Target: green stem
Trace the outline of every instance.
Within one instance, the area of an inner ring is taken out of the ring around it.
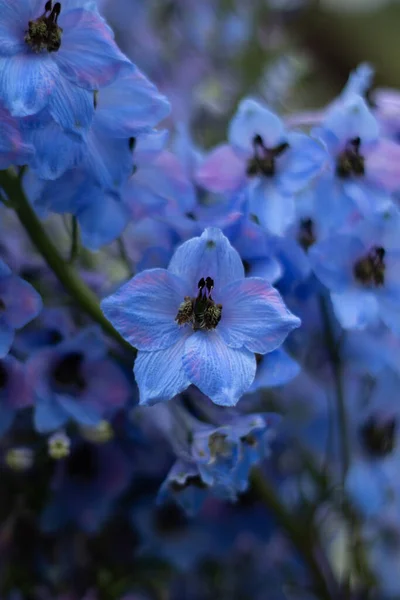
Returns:
[[[70,265],[74,263],[78,257],[79,253],[79,228],[77,219],[74,215],[72,218],[71,239],[71,245],[69,261]]]
[[[342,369],[342,365],[339,348],[334,336],[330,315],[326,299],[320,296],[320,305],[327,346],[332,366],[336,395],[337,408],[341,445],[342,481],[344,483],[350,464],[350,456],[349,439],[345,401],[343,385]]]
[[[11,200],[16,213],[32,242],[60,282],[85,313],[98,323],[107,334],[114,339],[127,351],[131,353],[136,351],[121,336],[104,316],[100,308],[98,298],[82,280],[71,265],[65,262],[58,252],[57,248],[47,234],[33,209],[24,194],[19,178],[11,171],[0,171],[0,186]]]
[[[322,553],[318,550],[318,559],[314,547],[314,541],[310,529],[305,530],[301,524],[282,503],[272,487],[262,474],[258,469],[253,469],[251,476],[251,486],[257,497],[274,515],[277,522],[283,529],[293,545],[305,561],[312,575],[318,596],[322,600],[331,600],[340,596],[338,586],[328,564],[327,560],[317,560],[322,558]]]

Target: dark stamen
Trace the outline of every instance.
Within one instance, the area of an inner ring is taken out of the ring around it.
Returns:
[[[202,277],[198,283],[198,294],[196,298],[192,298],[189,296],[185,296],[183,301],[180,306],[175,321],[180,325],[191,323],[194,330],[210,330],[215,328],[218,324],[221,318],[222,312],[222,305],[215,303],[210,293],[214,287],[214,281],[210,276],[205,279]]]
[[[58,361],[53,368],[52,375],[53,384],[57,391],[78,395],[86,389],[86,382],[82,370],[84,358],[83,354],[79,352],[71,352]]]
[[[360,153],[361,140],[360,137],[356,137],[348,142],[345,149],[340,153],[337,159],[336,172],[339,177],[343,178],[347,178],[352,175],[361,176],[365,174],[365,159]]]
[[[366,286],[372,286],[379,287],[384,285],[385,271],[385,262],[384,264],[385,250],[381,247],[373,247],[367,255],[356,262],[353,269],[354,276],[359,282]]]
[[[54,52],[58,51],[61,45],[61,35],[63,30],[57,24],[59,16],[61,12],[61,3],[57,2],[52,7],[52,1],[48,0],[45,5],[44,13],[38,18],[29,22],[25,37],[25,42],[31,47],[33,51],[37,53],[45,51],[50,52]]]
[[[269,148],[265,147],[262,137],[258,134],[253,139],[253,144],[254,152],[253,157],[249,159],[247,166],[247,176],[263,176],[270,177],[274,175],[276,171],[276,158],[285,152],[289,148],[289,144],[285,141],[274,148]]]
[[[316,238],[313,219],[308,218],[306,219],[302,219],[300,223],[298,234],[297,238],[298,242],[303,248],[306,252],[316,241]]]
[[[378,457],[383,457],[389,454],[394,450],[397,425],[395,418],[390,418],[385,421],[371,416],[364,424],[360,430],[360,436],[366,450],[372,455]]]

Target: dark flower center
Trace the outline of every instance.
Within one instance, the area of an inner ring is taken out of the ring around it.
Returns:
[[[367,451],[372,455],[379,457],[383,457],[391,453],[394,449],[396,440],[395,440],[397,424],[395,418],[391,418],[383,421],[371,416],[364,424],[361,428],[360,433],[361,439]]]
[[[9,374],[4,362],[5,361],[0,360],[0,390],[5,389],[8,383],[9,378]]]
[[[221,319],[222,311],[222,304],[216,304],[212,298],[211,293],[215,283],[211,277],[200,278],[198,285],[199,292],[196,298],[192,298],[189,296],[185,296],[183,301],[180,306],[175,320],[179,325],[192,324],[193,330],[210,330],[215,329]]]
[[[300,245],[306,251],[316,242],[316,238],[314,222],[310,218],[306,218],[301,220],[298,232],[297,240]]]
[[[56,390],[66,393],[70,393],[78,396],[86,387],[86,382],[82,370],[84,358],[83,354],[79,352],[71,352],[60,359],[53,368],[51,376],[53,384]]]
[[[284,142],[272,149],[265,147],[262,137],[257,134],[253,139],[253,147],[254,151],[253,155],[249,160],[247,164],[247,169],[246,171],[248,176],[262,176],[271,177],[275,175],[276,169],[276,158],[286,151],[289,147],[288,143]]]
[[[365,286],[371,286],[379,287],[384,284],[385,270],[385,262],[384,264],[385,250],[381,247],[373,247],[367,255],[356,262],[354,266],[353,271],[355,278]]]
[[[87,482],[93,480],[99,474],[99,467],[98,458],[93,445],[88,442],[84,442],[73,450],[67,460],[66,465],[67,472],[70,477],[78,480]]]
[[[0,311],[4,311],[6,308],[6,306],[3,300],[0,297]]]
[[[360,153],[361,139],[357,137],[348,142],[345,149],[341,152],[337,158],[336,173],[340,178],[347,178],[352,175],[361,176],[365,174],[365,159]]]
[[[44,13],[38,18],[29,22],[25,37],[25,42],[31,47],[33,51],[37,53],[45,51],[50,52],[54,52],[58,51],[61,45],[62,28],[59,27],[57,23],[59,15],[61,11],[61,2],[56,2],[53,8],[52,0],[48,0],[45,5]]]
[[[204,483],[199,475],[194,475],[187,477],[184,483],[181,483],[177,481],[170,481],[169,486],[170,490],[177,493],[181,492],[190,487],[195,487],[199,489],[203,489],[207,488],[206,484]]]
[[[154,529],[160,534],[178,534],[183,532],[188,527],[188,521],[184,513],[178,506],[173,503],[168,503],[155,508],[153,516]]]

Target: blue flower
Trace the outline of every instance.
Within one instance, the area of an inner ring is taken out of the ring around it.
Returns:
[[[1,125],[0,148],[0,169],[5,169],[12,165],[25,165],[32,161],[34,153],[33,147],[26,140],[22,129],[18,119],[12,117],[6,109],[0,104],[0,121]]]
[[[349,329],[361,329],[377,324],[382,321],[396,332],[400,333],[400,313],[399,309],[400,289],[399,273],[400,259],[400,248],[398,234],[400,214],[394,210],[371,222],[362,222],[350,232],[330,236],[310,248],[309,257],[316,275],[330,290],[334,311],[342,327]]]
[[[39,350],[28,360],[27,367],[30,380],[36,396],[34,419],[36,430],[40,432],[53,431],[63,426],[71,419],[84,426],[96,426],[103,416],[111,414],[126,403],[130,393],[129,384],[123,372],[111,361],[106,356],[106,347],[97,329],[85,329],[76,336],[52,347]]]
[[[230,145],[222,145],[216,148],[203,163],[198,172],[197,179],[205,188],[215,192],[234,193],[244,190],[244,196],[248,201],[249,212],[255,215],[262,227],[276,235],[283,235],[288,226],[292,223],[294,216],[294,194],[307,186],[319,171],[325,159],[325,152],[321,145],[304,134],[287,132],[283,123],[277,116],[252,99],[245,99],[241,103],[230,125],[229,132]]]
[[[141,272],[101,304],[104,313],[122,335],[139,350],[134,371],[142,405],[170,399],[193,383],[216,404],[233,406],[248,389],[254,380],[256,365],[254,353],[265,354],[278,348],[290,332],[300,325],[300,320],[288,311],[278,293],[267,281],[260,278],[244,278],[244,270],[240,257],[219,229],[209,228],[199,237],[191,239],[177,249],[167,269],[155,269]]]
[[[28,283],[16,275],[12,273],[8,266],[0,260],[0,357],[4,357],[8,352],[14,340],[14,331],[23,327],[38,315],[42,308],[42,302],[41,298],[34,288]]]
[[[47,107],[53,118],[65,129],[79,131],[89,126],[94,112],[92,92],[109,84],[121,73],[129,71],[132,65],[116,46],[111,31],[98,13],[93,3],[86,0],[65,0],[58,2],[39,0],[0,0],[0,13],[2,17],[0,32],[0,97],[13,115],[22,117],[35,114]]]

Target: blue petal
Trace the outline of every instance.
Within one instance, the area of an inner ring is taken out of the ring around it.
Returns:
[[[201,236],[187,241],[177,249],[171,260],[168,270],[187,281],[190,286],[189,291],[194,294],[197,290],[198,281],[203,277],[211,277],[214,281],[216,294],[229,283],[244,278],[244,270],[241,258],[236,250],[231,246],[229,241],[218,228],[207,228]]]
[[[68,415],[58,404],[54,398],[52,398],[47,400],[41,399],[37,401],[34,416],[34,424],[36,432],[43,433],[53,431],[63,426],[68,420]]]
[[[246,347],[249,351],[263,354],[274,350],[280,346],[291,331],[295,328],[300,326],[300,319],[292,314],[286,307],[279,293],[265,280],[258,278],[247,278],[240,281],[234,282],[222,290],[221,296],[223,300],[222,317],[218,327],[218,333],[226,344],[233,348]]]
[[[12,115],[21,117],[36,114],[46,106],[56,86],[56,82],[59,77],[58,69],[54,64],[50,57],[32,53],[30,54],[20,54],[7,58],[0,58],[0,95]]]
[[[247,98],[240,103],[236,114],[230,123],[228,136],[231,145],[239,151],[248,154],[253,154],[254,149],[253,140],[256,135],[261,135],[265,147],[270,148],[274,148],[286,139],[284,124],[279,117],[254,100]]]
[[[349,235],[336,235],[315,244],[309,249],[308,256],[312,267],[317,277],[331,290],[340,294],[355,284],[353,272],[355,261],[366,253],[361,241]]]
[[[199,331],[191,335],[186,342],[183,364],[187,378],[215,403],[224,406],[234,406],[243,394],[247,392],[254,380],[256,369],[256,362],[254,354],[243,348],[239,349],[234,349],[227,347],[216,330],[208,333]]]
[[[70,11],[61,11],[59,24],[63,29],[62,43],[59,51],[55,53],[54,59],[61,71],[70,82],[80,87],[93,91],[110,84],[121,74],[130,72],[134,67],[117,47],[111,35],[111,31],[97,12],[77,8]]]
[[[345,141],[360,137],[363,143],[370,143],[374,142],[378,139],[379,131],[379,126],[377,121],[363,98],[356,94],[347,96],[344,102],[333,106],[328,113],[324,122],[323,127],[334,134],[338,140]]]
[[[184,371],[182,363],[182,358],[184,353],[187,336],[182,336],[175,344],[166,349],[155,352],[139,352],[135,362],[134,371],[137,384],[139,388],[140,400],[140,405],[150,405],[157,402],[169,400],[186,389],[190,385],[190,381]]]
[[[83,89],[73,85],[63,78],[59,77],[56,86],[51,95],[49,102],[49,111],[55,121],[61,125],[65,130],[80,134],[90,126],[94,113],[93,94]]]
[[[378,323],[378,304],[376,296],[372,293],[362,290],[355,289],[342,293],[332,293],[331,298],[335,314],[342,327],[346,329],[363,329],[368,326],[372,326]]]
[[[164,349],[176,343],[183,335],[183,329],[174,321],[180,306],[188,292],[183,283],[178,277],[164,269],[152,269],[140,273],[123,286],[114,294],[102,301],[101,307],[105,315],[113,324],[118,331],[134,346],[141,350],[151,351]]]
[[[249,391],[254,392],[260,389],[283,385],[295,378],[300,371],[300,365],[294,360],[282,349],[278,349],[263,357],[257,368],[256,377]]]
[[[295,209],[294,198],[292,194],[285,193],[273,183],[266,182],[262,180],[256,183],[254,187],[248,191],[249,197],[249,212],[256,216],[261,226],[271,233],[278,236],[282,236],[290,225],[293,223],[295,216]]]
[[[58,399],[59,404],[65,412],[77,422],[82,425],[90,427],[98,424],[100,420],[100,415],[98,411],[84,402],[63,396],[59,396]]]

